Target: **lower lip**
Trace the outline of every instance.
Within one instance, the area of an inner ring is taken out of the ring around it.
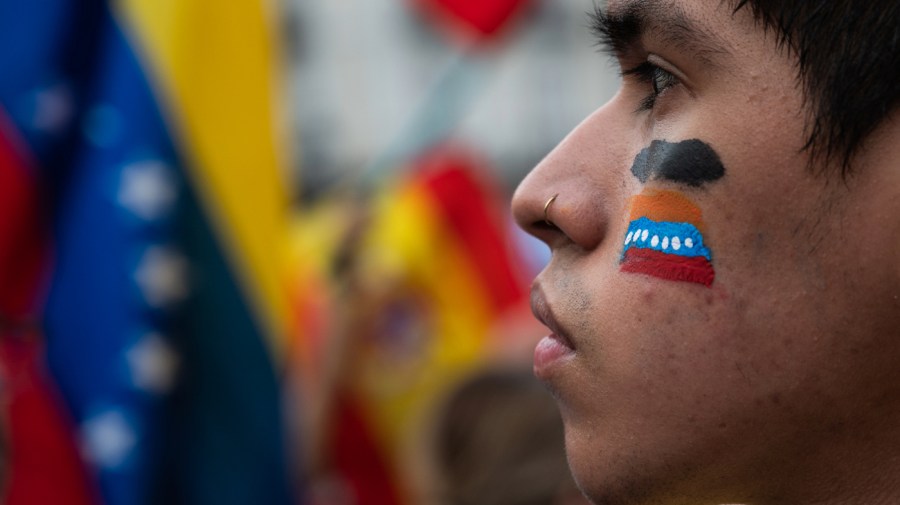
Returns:
[[[549,373],[551,368],[572,357],[576,354],[573,349],[564,343],[555,335],[550,335],[543,338],[537,345],[534,352],[534,372],[539,377],[546,377]]]

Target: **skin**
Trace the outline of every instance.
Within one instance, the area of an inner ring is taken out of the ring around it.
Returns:
[[[854,163],[855,173],[844,181],[837,168],[812,159],[804,152],[806,109],[796,77],[796,57],[776,45],[745,10],[735,14],[719,0],[685,0],[676,2],[692,22],[715,34],[725,51],[704,64],[688,50],[666,42],[651,29],[619,61],[624,69],[650,59],[678,77],[680,83],[662,92],[651,111],[635,111],[651,86],[625,75],[617,96],[586,119],[523,180],[512,201],[517,223],[550,246],[553,259],[533,284],[533,306],[553,331],[568,337],[575,351],[550,363],[536,363],[536,373],[555,394],[566,426],[566,444],[571,469],[582,491],[596,504],[883,504],[900,502],[900,166],[900,127],[890,119],[870,137]],[[646,189],[678,190],[702,208],[706,229],[704,235],[715,255],[716,278],[711,288],[620,271],[619,259],[628,224],[628,199]],[[726,176],[701,188],[653,178],[642,184],[630,171],[636,156],[654,140],[678,141],[698,138],[716,150],[726,169]],[[544,224],[544,203],[558,193],[547,214],[554,226]],[[623,9],[630,1],[610,0],[609,10]]]

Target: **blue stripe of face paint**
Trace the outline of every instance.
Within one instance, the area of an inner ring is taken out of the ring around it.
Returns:
[[[710,251],[704,246],[702,233],[691,223],[665,222],[657,222],[644,217],[631,221],[626,235],[624,252],[633,247],[655,250],[669,254],[687,257],[695,257],[702,256],[711,261]]]

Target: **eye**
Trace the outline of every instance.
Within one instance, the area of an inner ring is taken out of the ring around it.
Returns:
[[[659,67],[654,67],[650,78],[653,89],[654,95],[658,95],[667,89],[677,84],[679,80],[674,75]]]
[[[657,98],[668,89],[676,85],[680,82],[676,76],[662,68],[648,61],[644,61],[643,63],[631,69],[622,72],[622,76],[633,76],[643,83],[649,84],[652,92],[642,99],[637,110],[640,111],[651,110],[655,105]]]

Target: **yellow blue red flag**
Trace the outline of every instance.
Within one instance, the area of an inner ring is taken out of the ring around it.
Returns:
[[[0,221],[0,243],[18,244],[0,257],[0,325],[3,395],[20,400],[9,407],[11,464],[7,500],[10,505],[46,503],[46,486],[58,488],[60,474],[71,484],[51,502],[108,505],[292,503],[277,358],[289,326],[281,279],[281,242],[286,232],[289,199],[283,181],[285,159],[277,115],[277,50],[272,7],[263,0],[216,2],[208,0],[53,0],[38,3],[0,0],[0,139],[10,155],[0,157],[0,181],[15,182],[0,188],[0,201],[9,202],[12,220]],[[34,440],[61,442],[46,458],[69,454],[57,475],[34,472]],[[46,387],[23,387],[17,377],[39,378]],[[53,415],[40,437],[28,426]]]

